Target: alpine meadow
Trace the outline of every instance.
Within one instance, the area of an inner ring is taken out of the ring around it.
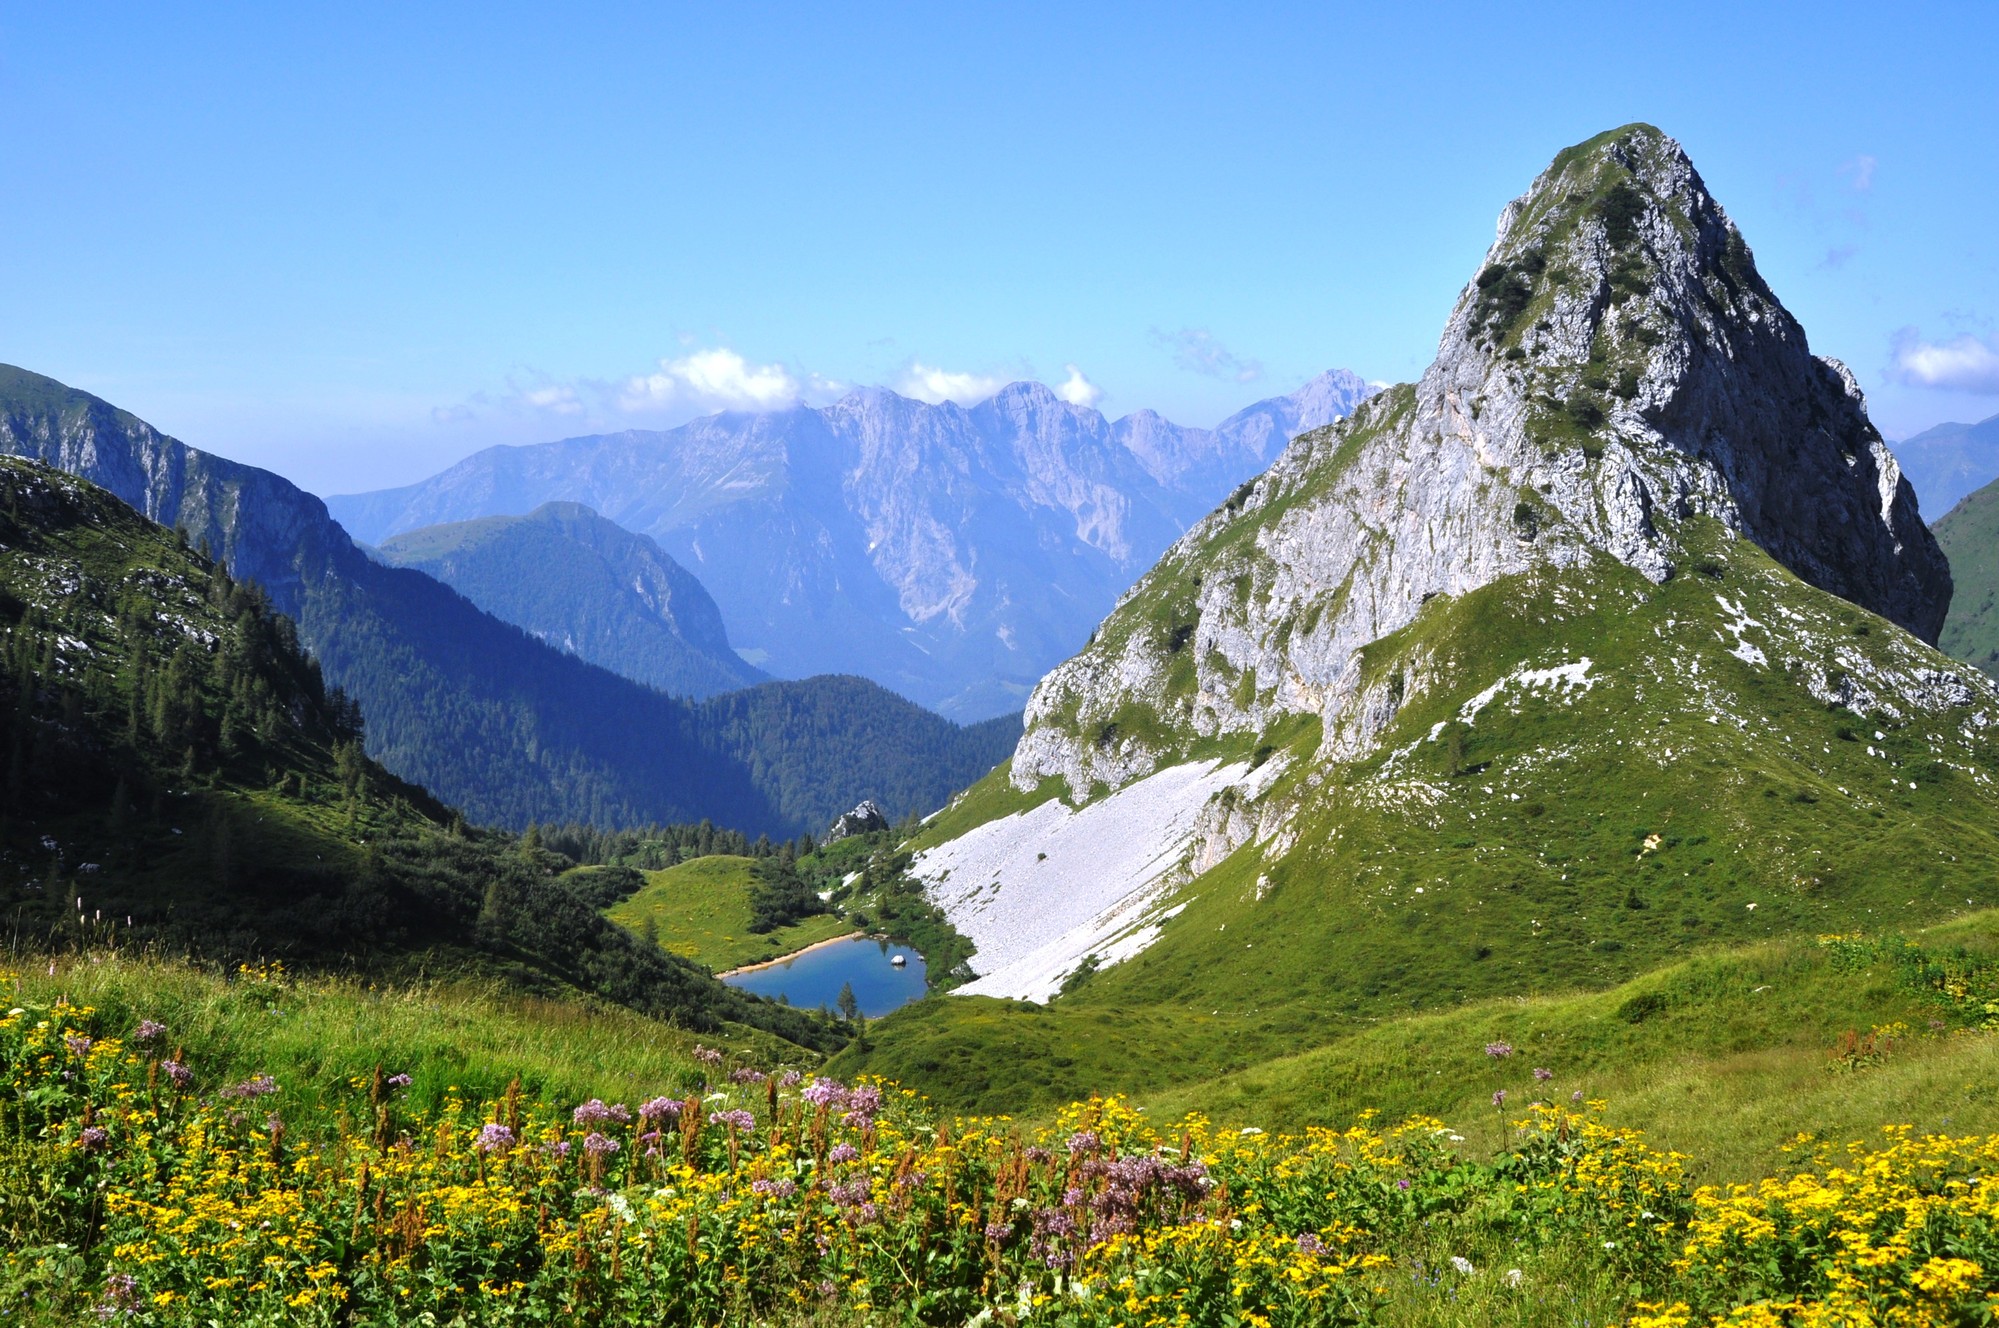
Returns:
[[[979,1328],[1838,1328],[1999,1324],[1999,458],[1984,424],[1925,423],[1891,444],[1872,367],[1819,354],[1679,140],[1631,122],[1526,164],[1482,259],[1464,249],[1442,334],[1395,384],[1174,325],[1138,282],[1169,219],[1098,210],[1095,180],[1033,185],[1064,227],[1126,229],[1130,262],[1068,294],[1008,276],[1051,324],[1123,287],[1147,353],[1201,382],[1179,416],[1124,409],[1079,367],[943,370],[888,336],[887,278],[858,257],[834,279],[776,243],[763,180],[719,174],[675,203],[741,230],[679,262],[689,290],[754,250],[784,294],[900,361],[870,378],[750,361],[688,332],[656,371],[612,379],[506,360],[505,384],[423,412],[454,458],[347,456],[334,498],[166,434],[109,395],[200,441],[199,410],[127,373],[0,367],[0,1321],[10,1324]],[[601,290],[645,287],[585,241],[627,223],[615,195],[568,236],[503,265],[579,346],[597,344]],[[383,421],[487,305],[471,287],[351,356]],[[1025,234],[1025,163],[965,180],[912,119],[908,147],[869,160],[901,207],[946,178]],[[1999,394],[1988,335],[1924,344],[1903,328],[1887,390]],[[930,263],[937,324],[996,316],[949,268],[1010,254],[970,221]],[[475,131],[441,111],[413,119],[427,190],[466,189],[445,145]],[[490,216],[429,258],[439,282],[502,251]],[[1279,234],[1232,202],[1182,196],[1247,251]],[[853,196],[805,189],[791,210],[845,235]],[[689,234],[626,158],[666,248]],[[974,60],[926,105],[995,92]],[[1853,215],[1875,198],[1868,155],[1841,175]],[[1405,215],[1360,168],[1350,198]],[[1390,258],[1339,255],[1370,282]],[[1303,205],[1266,175],[1272,212]],[[741,322],[772,316],[749,284]]]

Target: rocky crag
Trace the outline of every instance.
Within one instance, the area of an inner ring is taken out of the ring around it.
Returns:
[[[1182,427],[1146,410],[1113,421],[1032,381],[1011,384],[975,407],[918,402],[881,388],[861,389],[826,407],[715,415],[663,432],[641,430],[484,451],[416,486],[329,500],[334,512],[357,537],[378,542],[412,528],[529,511],[548,501],[580,502],[657,543],[701,579],[721,607],[730,638],[750,661],[783,678],[830,671],[861,674],[961,721],[1018,712],[1035,680],[1075,650],[1133,580],[1236,485],[1265,467],[1293,435],[1348,414],[1372,389],[1352,373],[1333,370],[1291,394],[1252,405],[1211,430]]]
[[[1022,1110],[1048,1095],[1211,1074],[1295,1053],[1397,1012],[1624,982],[1703,947],[1785,935],[1919,927],[1999,897],[1999,691],[1932,645],[1951,598],[1950,571],[1844,369],[1815,355],[1677,144],[1651,127],[1631,125],[1566,151],[1502,216],[1497,241],[1452,311],[1435,363],[1417,384],[1389,388],[1340,424],[1305,435],[1177,543],[1103,622],[1089,647],[1041,681],[1012,761],[923,827],[908,844],[927,894],[976,945],[963,995],[884,1020],[866,1066],[994,1110]],[[1006,1084],[955,1072],[1005,1047]],[[1107,1025],[1119,1029],[1115,1064],[1090,1049]]]
[[[1950,601],[1950,570],[1845,366],[1811,354],[1804,332],[1759,277],[1748,247],[1674,140],[1643,126],[1618,130],[1565,152],[1500,218],[1497,240],[1452,310],[1435,362],[1419,382],[1384,393],[1340,424],[1308,434],[1171,550],[1086,651],[1051,673],[1033,693],[1012,777],[1023,789],[1056,775],[1078,791],[1121,784],[1156,767],[1181,737],[1256,733],[1287,714],[1316,714],[1339,753],[1362,753],[1393,710],[1423,688],[1425,669],[1405,674],[1398,695],[1365,693],[1361,652],[1412,622],[1425,604],[1539,567],[1576,568],[1607,554],[1657,584],[1690,569],[1685,528],[1706,523],[1758,545],[1800,578],[1935,642]]]

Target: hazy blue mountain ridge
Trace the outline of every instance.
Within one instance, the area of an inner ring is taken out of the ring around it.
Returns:
[[[486,613],[451,588],[416,570],[386,566],[365,555],[316,498],[272,473],[202,453],[95,397],[23,369],[0,365],[0,453],[26,456],[100,485],[150,518],[214,550],[238,579],[259,583],[277,610],[291,617],[329,684],[355,698],[365,717],[367,751],[396,775],[423,785],[479,822],[521,827],[532,821],[579,821],[605,826],[696,821],[705,818],[753,833],[817,832],[861,797],[875,797],[898,815],[927,810],[990,767],[1007,749],[1006,726],[963,730],[861,678],[816,679],[807,686],[815,724],[839,708],[867,717],[873,745],[844,764],[788,762],[807,742],[781,729],[796,709],[766,706],[767,719],[748,727],[577,659]]]
[[[385,542],[376,552],[393,565],[416,568],[453,587],[484,610],[579,658],[676,695],[701,698],[763,682],[768,676],[741,659],[730,646],[718,607],[700,582],[647,538],[610,522],[578,503],[549,503],[522,517],[491,517],[408,532]]]
[[[492,447],[415,486],[329,499],[333,511],[361,538],[378,542],[419,527],[527,512],[550,500],[580,503],[655,541],[701,580],[720,606],[730,639],[747,659],[783,677],[835,671],[862,674],[958,719],[1015,712],[1044,671],[1076,649],[1124,590],[1170,543],[1272,459],[1292,435],[1347,414],[1371,389],[1353,374],[1334,370],[1288,396],[1257,403],[1211,429],[1184,428],[1143,410],[1113,422],[1096,410],[1067,403],[1039,383],[1015,383],[974,407],[920,403],[881,388],[859,389],[828,407],[713,415],[664,432],[633,430],[523,447]]]
[[[1975,424],[1949,423],[1938,424],[1892,446],[1899,462],[1916,491],[1922,506],[1935,524],[1969,494],[1999,478],[1999,414]]]

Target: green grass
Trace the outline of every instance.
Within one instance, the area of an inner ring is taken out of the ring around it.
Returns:
[[[1185,908],[1142,955],[1102,971],[1047,1009],[957,998],[910,1008],[876,1024],[873,1050],[843,1055],[962,1106],[1027,1112],[1096,1089],[1160,1093],[1328,1045],[1394,1017],[1611,988],[1707,952],[1825,932],[1913,930],[1999,903],[1999,808],[1984,772],[1999,764],[1989,738],[1965,733],[1959,712],[1867,718],[1813,700],[1800,671],[1851,668],[1857,658],[1900,669],[1934,660],[1882,620],[1799,583],[1746,541],[1689,549],[1689,570],[1658,587],[1613,564],[1523,577],[1430,604],[1412,626],[1370,648],[1364,666],[1370,684],[1399,671],[1423,678],[1368,758],[1347,765],[1308,755],[1280,778],[1269,797],[1292,808],[1289,839],[1243,848],[1180,891]],[[1463,724],[1464,703],[1525,664],[1540,669],[1586,656],[1596,685],[1586,693],[1508,688]],[[1762,668],[1729,654],[1723,596],[1757,621],[1797,627]]]
[[[861,1066],[927,1088],[948,1105],[980,1105],[1033,1118],[1090,1091],[1129,1093],[1162,1120],[1196,1110],[1226,1124],[1282,1130],[1349,1125],[1370,1109],[1393,1121],[1417,1113],[1442,1117],[1481,1142],[1497,1147],[1502,1125],[1536,1097],[1604,1097],[1616,1122],[1646,1129],[1656,1142],[1698,1155],[1712,1179],[1763,1175],[1798,1131],[1860,1139],[1890,1121],[1955,1132],[1999,1130],[1999,1038],[1969,1032],[1978,1016],[1942,1001],[1884,958],[1856,965],[1813,938],[1792,938],[1692,956],[1607,990],[1472,1002],[1444,1012],[1341,1022],[1305,1034],[1239,1015],[1154,1007],[1093,1008],[1066,1000],[1051,1007],[959,997],[922,1002],[878,1025],[873,1054],[848,1051],[831,1063],[836,1074]],[[1988,963],[1999,950],[1999,912],[1986,911],[1911,936],[1933,957],[1961,952]],[[1898,1022],[1910,1030],[1877,1064],[1839,1073],[1830,1068],[1840,1036]],[[1283,1055],[1285,1036],[1331,1040],[1313,1050]],[[1516,1048],[1505,1060],[1487,1057],[1484,1047],[1501,1040]],[[1490,1100],[1500,1089],[1508,1094],[1504,1118]],[[1543,1086],[1532,1075],[1538,1066],[1555,1072]]]
[[[770,960],[855,930],[843,919],[830,914],[816,915],[760,935],[749,931],[749,892],[754,879],[755,859],[731,855],[713,855],[684,862],[668,869],[646,873],[648,884],[636,894],[607,911],[609,918],[637,933],[651,920],[662,948],[720,971]]]
[[[522,996],[496,983],[374,983],[338,978],[288,977],[273,985],[165,958],[97,952],[86,957],[33,955],[0,959],[0,973],[15,969],[12,981],[0,981],[0,999],[16,995],[43,1002],[59,995],[102,1011],[113,1020],[151,1018],[168,1026],[167,1042],[200,1051],[202,1073],[228,1079],[269,1072],[281,1085],[287,1107],[338,1110],[351,1099],[347,1081],[371,1076],[376,1066],[414,1076],[409,1093],[418,1104],[433,1105],[455,1086],[468,1098],[499,1095],[516,1076],[529,1093],[568,1103],[595,1096],[615,1101],[697,1088],[706,1080],[691,1053],[699,1040],[765,1061],[810,1059],[808,1052],[738,1025],[718,1035],[697,1035],[606,1003]]]

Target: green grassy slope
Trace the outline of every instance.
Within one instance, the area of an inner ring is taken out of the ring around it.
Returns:
[[[1953,507],[1932,529],[1950,561],[1955,587],[1950,613],[1940,640],[1940,646],[1954,656],[1975,664],[1988,673],[1999,677],[1999,482],[1976,490]]]
[[[1999,1019],[1984,1006],[1999,995],[1999,913],[1984,911],[1900,938],[1827,942],[1803,937],[1701,953],[1605,991],[1526,999],[1489,999],[1439,1013],[1386,1019],[1329,1046],[1151,1097],[1147,1104],[1162,1117],[1196,1109],[1219,1119],[1285,1129],[1346,1124],[1368,1109],[1393,1119],[1420,1112],[1467,1125],[1497,1118],[1491,1095],[1504,1090],[1509,1118],[1531,1099],[1566,1099],[1575,1091],[1612,1102],[1616,1116],[1666,1145],[1697,1154],[1720,1177],[1762,1175],[1797,1133],[1858,1138],[1888,1120],[1946,1132],[1999,1131]],[[1875,1056],[1840,1056],[1847,1031],[1864,1036],[1894,1024],[1903,1029],[1876,1041]],[[1966,995],[1954,999],[1941,983],[1945,974],[1968,982]],[[1514,1049],[1501,1059],[1485,1052],[1495,1042]]]
[[[650,922],[662,948],[720,971],[770,960],[855,929],[845,920],[825,913],[761,934],[750,933],[750,893],[755,877],[756,859],[721,854],[694,859],[664,870],[646,873],[647,884],[639,892],[608,910],[610,919],[637,934]]]
[[[7,758],[0,793],[0,912],[15,937],[63,946],[118,939],[222,958],[282,956],[290,961],[395,974],[421,968],[505,978],[526,989],[592,993],[703,1032],[746,1021],[821,1048],[840,1040],[825,1023],[741,996],[694,966],[636,942],[554,877],[565,862],[500,835],[468,829],[420,789],[394,779],[361,754],[353,706],[326,691],[288,623],[221,568],[101,489],[33,463],[0,458],[0,748]]]
[[[924,1086],[950,1102],[1021,1111],[1094,1089],[1160,1091],[1337,1041],[1388,1016],[1613,985],[1709,948],[1827,931],[1914,928],[1999,902],[1999,757],[1989,730],[1966,725],[1978,705],[1919,708],[1907,698],[1949,662],[1879,619],[1804,585],[1746,542],[1716,542],[1661,587],[1609,562],[1504,581],[1462,598],[1434,600],[1411,627],[1368,650],[1370,677],[1416,674],[1428,679],[1360,761],[1297,760],[1265,797],[1289,822],[1270,842],[1244,846],[1185,888],[1159,942],[1044,1008],[966,998],[927,1002],[882,1021],[872,1051],[845,1060]],[[1552,670],[1589,658],[1588,687],[1521,681],[1522,670]],[[1871,719],[1816,696],[1872,690]]]
[[[61,995],[115,1019],[152,1019],[166,1025],[168,1042],[202,1049],[205,1070],[223,1083],[269,1072],[282,1083],[288,1104],[309,1108],[323,1095],[337,1108],[349,1097],[345,1084],[372,1076],[375,1067],[412,1076],[409,1096],[418,1104],[435,1104],[454,1088],[467,1098],[498,1097],[515,1077],[530,1094],[566,1100],[617,1099],[698,1088],[706,1078],[692,1051],[699,1042],[763,1059],[812,1059],[796,1046],[740,1026],[701,1035],[603,1003],[531,996],[490,983],[380,983],[258,970],[246,976],[141,954],[97,954],[57,958],[51,975],[45,959],[21,966],[20,993],[39,1001]]]

